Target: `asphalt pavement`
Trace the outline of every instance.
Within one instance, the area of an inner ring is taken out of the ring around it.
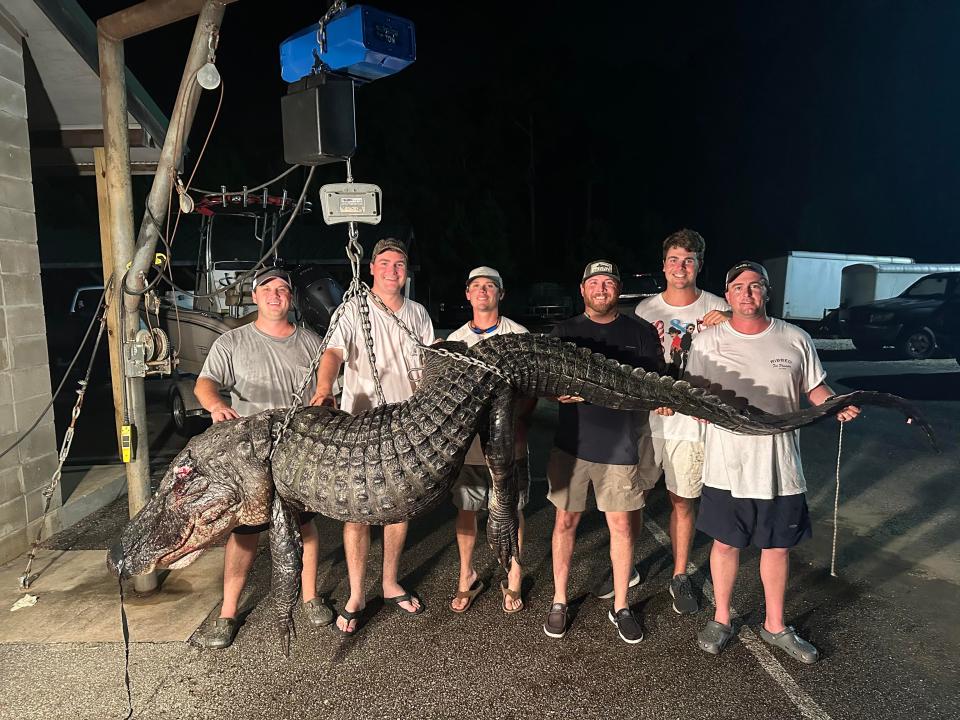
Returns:
[[[457,563],[452,506],[444,505],[413,521],[402,565],[403,583],[423,596],[429,608],[420,617],[406,617],[379,598],[380,546],[376,529],[369,564],[367,611],[357,637],[343,641],[331,629],[311,629],[297,612],[299,634],[287,659],[279,652],[269,600],[269,553],[262,545],[248,588],[245,622],[234,645],[225,651],[206,651],[189,642],[131,644],[129,669],[134,717],[153,718],[451,718],[455,717],[706,718],[960,718],[957,684],[960,635],[955,626],[960,569],[957,474],[960,371],[954,360],[865,362],[846,352],[823,353],[834,389],[883,389],[912,398],[938,430],[942,454],[933,454],[919,431],[890,411],[868,408],[863,418],[845,428],[842,442],[836,578],[830,575],[838,438],[836,422],[825,422],[801,431],[815,537],[794,552],[787,607],[788,620],[821,649],[823,660],[804,667],[763,644],[753,631],[763,619],[757,552],[744,552],[734,603],[741,618],[738,639],[716,658],[697,649],[695,632],[709,617],[708,537],[696,536],[693,582],[706,608],[693,617],[674,614],[667,589],[672,562],[665,546],[668,511],[662,484],[652,495],[636,556],[643,581],[629,596],[647,635],[637,646],[621,643],[606,616],[609,603],[589,594],[608,568],[607,531],[599,513],[586,514],[580,527],[571,580],[572,626],[563,640],[547,638],[540,629],[553,592],[549,543],[554,513],[545,498],[544,468],[556,411],[541,401],[532,435],[534,484],[528,513],[523,612],[507,616],[500,610],[499,571],[481,536],[476,559],[488,588],[465,615],[455,615],[447,607],[456,585]],[[15,718],[122,718],[127,714],[123,643],[13,644],[0,646],[0,716]],[[126,508],[123,499],[51,539],[49,547],[104,550],[123,525]],[[347,597],[339,524],[321,518],[320,590],[338,607]]]

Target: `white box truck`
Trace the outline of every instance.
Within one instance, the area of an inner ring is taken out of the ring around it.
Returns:
[[[764,264],[769,273],[771,287],[768,314],[802,324],[819,323],[828,311],[840,306],[842,272],[845,267],[856,264],[885,265],[914,263],[912,258],[892,256],[879,256],[803,251],[795,250],[786,255],[765,260]]]

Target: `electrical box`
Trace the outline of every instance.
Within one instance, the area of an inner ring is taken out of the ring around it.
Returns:
[[[370,81],[396,73],[414,62],[416,56],[414,24],[409,20],[365,5],[355,5],[337,15],[326,23],[323,38],[319,32],[319,22],[307,27],[286,39],[280,46],[281,76],[286,82],[291,83],[313,73],[328,69],[364,81]]]
[[[321,73],[307,77],[289,87],[288,94],[281,98],[281,106],[284,152],[284,160],[289,164],[317,165],[340,161],[353,156],[356,150],[356,131],[353,81],[349,78],[326,73]]]

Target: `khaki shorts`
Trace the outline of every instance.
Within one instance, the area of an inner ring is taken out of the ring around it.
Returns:
[[[644,490],[650,490],[655,486],[662,472],[668,490],[676,496],[692,499],[700,497],[703,483],[704,446],[701,441],[664,439],[644,435],[640,437],[638,448],[641,485]]]
[[[598,509],[603,512],[627,512],[637,510],[645,505],[637,465],[617,465],[598,463],[582,460],[554,447],[551,452],[547,469],[549,488],[548,499],[557,508],[570,512],[585,512],[590,483],[592,483]]]
[[[451,490],[453,503],[458,509],[474,512],[487,509],[492,478],[487,466],[464,464]],[[525,476],[520,478],[518,490],[519,494],[518,508],[523,509],[528,502],[530,485],[529,472]]]

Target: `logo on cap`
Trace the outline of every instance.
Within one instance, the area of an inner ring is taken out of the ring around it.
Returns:
[[[593,276],[602,274],[610,277],[619,283],[620,281],[620,276],[618,268],[614,263],[603,260],[597,260],[586,265],[584,272],[582,282]]]

